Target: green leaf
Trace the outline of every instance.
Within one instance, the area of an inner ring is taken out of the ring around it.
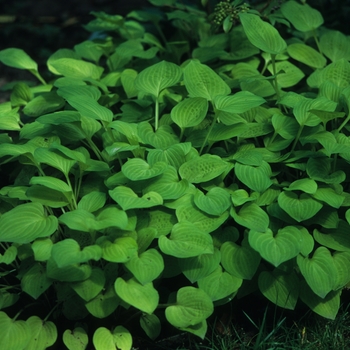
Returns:
[[[33,94],[28,85],[24,83],[20,82],[15,84],[12,90],[11,97],[10,95],[11,105],[14,107],[21,106],[25,106],[29,101],[33,99]]]
[[[276,69],[277,75],[277,82],[280,87],[284,88],[288,88],[293,86],[300,82],[300,80],[304,78],[305,75],[303,71],[296,66],[291,63],[287,61],[280,61],[275,63],[275,68],[271,63],[267,68],[272,75],[274,74],[274,69]]]
[[[309,66],[313,68],[322,68],[327,65],[327,61],[325,57],[313,48],[307,45],[300,43],[293,43],[287,47],[287,51],[290,56],[294,59]]]
[[[7,265],[11,264],[16,258],[17,256],[17,247],[14,245],[13,245],[8,248],[1,254],[0,255],[0,263],[3,263]]]
[[[329,293],[323,298],[320,297],[313,292],[305,281],[302,281],[300,287],[300,299],[313,311],[319,315],[326,318],[333,320],[335,319],[337,314],[340,307],[340,297],[341,291],[333,291]]]
[[[347,285],[350,281],[350,253],[348,252],[335,252],[333,255],[333,261],[337,271],[337,277],[335,285],[333,289],[334,290],[338,290],[342,288]]]
[[[270,178],[272,175],[271,167],[266,161],[262,161],[261,165],[257,166],[246,165],[238,162],[235,165],[235,174],[240,181],[253,191],[261,193],[265,191],[272,185],[272,181]]]
[[[220,250],[221,252],[221,263],[225,270],[234,276],[241,279],[250,280],[252,279],[259,266],[261,259],[260,255],[247,244],[240,246],[233,242],[228,241],[223,243]]]
[[[125,267],[131,272],[137,281],[144,285],[149,283],[156,279],[160,275],[164,268],[164,262],[161,254],[157,250],[153,249],[150,249],[145,251],[138,256],[135,256],[125,263]]]
[[[321,203],[313,199],[309,194],[303,193],[299,196],[293,192],[290,191],[286,192],[281,192],[278,198],[278,203],[281,208],[286,212],[294,219],[299,222],[309,219],[316,215],[320,211],[323,206]]]
[[[44,147],[40,148],[37,148],[34,153],[34,158],[40,163],[48,164],[49,165],[59,170],[67,176],[70,170],[76,162],[76,161],[69,159],[66,157],[59,155],[59,154],[49,150],[48,148],[42,148]]]
[[[120,298],[117,295],[115,291],[113,286],[111,286],[105,290],[101,291],[95,298],[89,301],[85,304],[86,308],[91,315],[95,317],[100,319],[105,318],[112,314],[117,308],[121,302]]]
[[[227,96],[231,91],[231,90],[224,80],[208,66],[200,63],[200,62],[195,60],[191,60],[191,62],[185,67],[184,72],[184,81],[186,88],[189,93],[190,97],[200,97],[204,98],[208,100],[212,100],[218,95],[222,95]]]
[[[168,200],[177,199],[183,196],[189,188],[189,184],[187,180],[183,179],[179,181],[178,174],[175,168],[169,166],[167,170],[159,177],[159,179],[153,182],[143,190],[149,193],[154,192],[159,193],[164,200]]]
[[[237,114],[246,112],[252,108],[257,107],[266,102],[264,98],[257,96],[250,92],[246,91],[240,91],[233,95],[227,96],[216,96],[213,101],[215,108],[219,111]]]
[[[31,337],[31,330],[29,326],[26,322],[21,320],[19,321],[15,321],[8,317],[6,313],[0,310],[0,348],[8,350],[14,350],[25,349],[29,342]]]
[[[67,238],[58,242],[53,245],[51,252],[51,257],[56,263],[59,268],[65,267],[74,264],[86,262],[92,259],[98,261],[101,257],[102,253],[101,248],[97,245],[93,245],[85,247],[81,250],[78,242],[71,238]]]
[[[140,318],[140,325],[147,335],[151,340],[155,340],[160,334],[161,330],[161,322],[157,316],[153,314],[142,314]]]
[[[132,337],[129,331],[125,327],[121,326],[116,326],[112,332],[108,329],[104,327],[100,327],[94,332],[93,339],[93,343],[96,350],[113,350],[117,349],[124,350],[130,350],[132,347]]]
[[[234,207],[231,208],[230,214],[236,222],[240,225],[249,229],[255,230],[261,232],[265,232],[269,225],[269,217],[266,212],[262,209],[255,203],[245,203],[237,214]]]
[[[137,127],[138,134],[143,143],[148,144],[156,148],[165,149],[174,145],[178,144],[179,140],[177,136],[170,125],[161,125],[155,132],[150,123],[146,122],[140,122]]]
[[[272,272],[264,271],[260,273],[258,281],[259,288],[261,292],[265,297],[276,305],[281,307],[285,309],[294,310],[298,300],[299,292],[299,280],[296,274],[293,272],[289,274],[277,269]]]
[[[69,350],[85,350],[88,344],[88,337],[85,330],[80,327],[78,327],[73,329],[73,331],[72,331],[68,329],[64,331],[63,336],[63,342],[68,349]]]
[[[85,210],[92,213],[102,208],[105,204],[107,198],[105,193],[96,191],[93,191],[83,196],[79,202],[77,208],[80,209]]]
[[[184,204],[176,207],[176,215],[179,222],[189,222],[194,224],[202,231],[206,233],[211,233],[222,225],[227,219],[229,215],[228,211],[225,212],[219,217],[207,214],[199,209],[192,203]]]
[[[331,159],[324,157],[320,158],[309,158],[306,165],[306,171],[309,177],[317,181],[324,182],[330,184],[338,184],[343,182],[346,178],[346,174],[342,170],[338,170],[332,173],[331,174]]]
[[[182,101],[175,106],[171,111],[171,118],[181,129],[185,128],[192,127],[199,125],[203,121],[207,114],[208,108],[208,103],[206,98],[200,97],[191,97],[193,98],[188,98]]]
[[[52,280],[48,278],[44,267],[39,263],[35,263],[23,276],[21,280],[21,286],[22,290],[35,299],[38,299],[40,295],[46,291],[52,284]]]
[[[21,244],[29,243],[39,237],[45,237],[49,236],[55,232],[58,226],[58,219],[54,216],[47,216],[42,205],[38,203],[28,203],[19,205],[10,211],[5,213],[0,216],[0,241],[5,242],[23,243]]]
[[[214,155],[206,154],[202,156],[194,158],[188,161],[182,165],[179,169],[179,173],[182,178],[187,180],[191,183],[199,183],[206,182],[215,178],[222,174],[226,170],[228,170],[229,164],[221,159],[220,157]]]
[[[117,202],[121,206],[123,210],[127,210],[137,208],[148,208],[156,206],[163,204],[163,199],[159,193],[155,192],[149,192],[145,194],[141,197],[138,197],[136,193],[131,189],[127,187],[123,186],[119,186],[109,192],[111,198]]]
[[[317,190],[317,185],[316,181],[313,180],[308,178],[303,178],[305,179],[301,179],[293,181],[288,187],[284,188],[284,190],[292,191],[295,190],[299,190],[309,194],[315,194]]]
[[[202,254],[198,256],[189,258],[179,259],[179,262],[178,262],[182,272],[191,283],[195,283],[200,279],[205,277],[212,273],[219,265],[221,256],[219,250],[215,249],[213,254]]]
[[[322,25],[324,21],[321,13],[317,10],[312,8],[308,5],[304,3],[305,4],[300,4],[294,1],[289,1],[282,4],[281,9],[282,14],[287,18],[287,20],[291,22],[294,27],[298,30],[302,32],[307,32],[312,31],[316,29]]]
[[[139,73],[139,74],[135,80],[135,87],[141,91],[152,94],[156,97],[158,97],[161,91],[176,84],[180,81],[182,74],[182,69],[178,66],[176,64],[165,61],[162,61],[158,63],[148,67]]]
[[[325,234],[316,229],[313,231],[314,239],[320,244],[329,248],[337,251],[350,252],[350,238],[348,233],[350,229],[350,225],[346,222],[340,219],[336,228],[332,229],[325,230]]]
[[[343,203],[345,199],[346,198],[342,195],[337,193],[333,188],[329,187],[326,187],[322,188],[318,188],[316,192],[313,194],[313,198],[324,202],[324,203],[329,205],[334,208],[339,209]]]
[[[85,301],[89,301],[97,296],[102,290],[105,286],[105,282],[106,280],[105,275],[102,269],[95,267],[93,267],[89,278],[83,281],[77,282],[71,284],[72,289]]]
[[[199,229],[196,225],[185,221],[175,224],[172,230],[170,237],[162,236],[159,237],[158,242],[160,248],[163,253],[174,256],[180,258],[185,258],[194,257],[203,254],[212,254],[214,251],[212,237],[208,234]]]
[[[59,179],[49,176],[43,176],[41,177],[33,177],[31,178],[29,183],[32,185],[40,185],[62,192],[72,192],[72,190],[70,186],[65,182]]]
[[[215,215],[220,216],[229,208],[231,204],[230,197],[229,193],[225,190],[219,187],[212,187],[205,195],[201,190],[197,190],[194,197],[194,202],[198,208],[210,215]]]
[[[47,113],[53,112],[62,108],[65,104],[65,100],[63,99],[54,92],[46,92],[36,97],[26,104],[27,105],[23,108],[23,112],[28,116],[33,117],[37,117]]]
[[[130,237],[123,237],[117,238],[112,242],[102,235],[95,243],[100,245],[102,249],[102,257],[106,260],[112,262],[117,262],[124,263],[130,260],[134,256],[136,256],[138,248],[137,243],[134,238]]]
[[[199,289],[204,290],[208,294],[212,301],[215,301],[223,299],[231,295],[236,292],[242,284],[243,280],[232,275],[226,272],[223,272],[221,266],[218,266],[216,270],[209,275],[198,280],[198,285]]]
[[[276,29],[270,24],[264,21],[258,16],[254,14],[244,13],[240,12],[239,16],[241,23],[248,38],[251,43],[262,51],[275,55],[282,53],[286,49],[287,45]]]
[[[321,36],[319,45],[322,52],[327,57],[333,62],[337,61],[341,59],[350,60],[350,53],[349,44],[347,36],[340,32],[334,30],[330,30],[325,33]]]
[[[43,320],[36,316],[31,316],[26,322],[30,329],[31,339],[28,344],[24,349],[27,350],[44,350],[52,346],[56,342],[57,338],[57,329],[54,323],[49,321]]]
[[[144,180],[156,177],[164,172],[168,165],[163,162],[157,162],[151,166],[143,160],[139,158],[130,158],[122,167],[122,171],[125,176],[129,179],[133,181]]]
[[[83,116],[91,118],[95,120],[98,120],[106,122],[112,122],[113,118],[113,112],[109,109],[101,105],[96,101],[87,96],[75,95],[67,99],[68,103],[83,115]]]
[[[143,285],[138,282],[134,277],[126,281],[122,278],[117,278],[117,279],[114,285],[117,295],[125,302],[146,313],[151,314],[157,308],[159,300],[159,296],[157,290],[153,286],[152,282],[147,283]]]
[[[50,258],[47,262],[47,275],[49,278],[64,282],[72,282],[81,281],[86,279],[90,276],[91,272],[91,266],[84,264],[80,265],[76,264],[67,266],[62,268],[59,268],[54,260]]]
[[[301,249],[302,238],[299,230],[293,226],[287,226],[277,231],[275,236],[271,229],[267,229],[266,233],[262,233],[251,229],[248,236],[249,243],[252,248],[259,252],[262,257],[276,267],[285,262],[297,256]]]
[[[36,62],[31,59],[23,50],[16,48],[9,48],[0,51],[0,61],[4,64],[10,67],[21,69],[37,71],[38,67]]]
[[[181,327],[181,328],[195,325],[201,322],[210,316],[213,312],[213,304],[211,299],[205,292],[200,289],[188,286],[179,289],[177,293],[176,300],[176,304],[166,308],[165,313],[167,319],[169,323],[176,327]]]
[[[71,58],[60,58],[55,60],[51,60],[50,65],[55,70],[54,74],[62,75],[66,77],[82,79],[90,79],[88,78],[99,80],[103,72],[103,68],[89,62],[86,62],[82,60]]]
[[[314,253],[312,258],[305,258],[298,254],[297,263],[299,267],[301,272],[312,291],[321,298],[325,298],[328,293],[332,291],[337,281],[337,271],[331,254],[329,250],[325,247],[318,247]]]

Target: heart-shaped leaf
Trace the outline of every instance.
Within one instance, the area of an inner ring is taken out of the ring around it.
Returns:
[[[262,257],[276,267],[285,262],[297,256],[301,249],[302,238],[299,230],[293,226],[287,226],[277,231],[275,235],[270,228],[264,233],[253,230],[250,231],[248,237],[249,243],[252,248],[259,252]]]
[[[93,245],[84,247],[82,251],[79,245],[74,239],[67,238],[53,245],[51,252],[51,257],[56,263],[59,268],[78,263],[86,262],[92,259],[96,261],[100,259],[102,255],[101,247],[97,245]]]
[[[300,196],[293,192],[289,191],[287,192],[281,192],[278,198],[278,203],[281,208],[286,212],[294,219],[299,222],[312,218],[323,207],[322,203],[315,200],[309,195],[303,192]]]
[[[164,263],[163,259],[161,255],[156,249],[150,249],[134,257],[124,264],[126,267],[142,285],[146,284],[153,281],[155,279],[160,275],[164,268]]]
[[[89,313],[95,317],[99,318],[103,318],[107,317],[113,313],[121,302],[120,297],[116,293],[112,285],[106,291],[102,291],[93,299],[87,302],[85,306]]]
[[[226,272],[223,272],[221,266],[218,266],[216,270],[209,275],[199,280],[198,281],[198,287],[203,290],[208,294],[212,301],[223,299],[230,295],[234,293],[239,289],[242,284],[243,280],[232,275]]]
[[[180,81],[182,74],[182,69],[178,66],[176,64],[165,61],[162,61],[158,63],[148,67],[139,73],[139,74],[135,80],[135,87],[139,90],[153,95],[158,97],[161,91],[176,84]]]
[[[300,285],[300,299],[313,311],[323,317],[333,320],[335,319],[340,307],[340,299],[341,291],[332,291],[322,298],[314,293],[306,282],[302,281]]]
[[[208,102],[206,98],[200,97],[193,97],[184,100],[179,103],[172,109],[171,114],[172,119],[181,129],[186,128],[193,127],[199,125],[203,121],[207,114],[208,108]]]
[[[337,270],[334,263],[332,256],[329,250],[325,247],[318,247],[314,253],[312,258],[305,258],[298,254],[297,263],[300,269],[301,274],[303,275],[306,281],[314,293],[323,298],[333,289],[337,281]]]
[[[213,179],[217,177],[221,174],[228,169],[228,163],[224,161],[219,157],[214,155],[206,154],[204,156],[198,157],[192,159],[183,164],[179,169],[179,173],[182,179],[186,179],[191,183],[200,183],[208,181]]]
[[[117,279],[114,285],[117,295],[125,302],[146,313],[151,314],[157,308],[159,300],[159,295],[157,291],[153,286],[152,282],[143,285],[138,282],[134,277],[126,281],[122,278],[117,278]]]
[[[25,350],[44,350],[48,348],[56,342],[57,336],[57,330],[55,325],[53,322],[41,320],[38,316],[31,316],[26,322],[30,328],[31,339],[28,344],[25,348]]]
[[[132,347],[132,337],[129,331],[125,327],[121,326],[118,326],[114,328],[113,332],[104,327],[100,327],[94,332],[93,339],[93,343],[96,350],[115,350],[116,348],[122,350],[130,350]]]
[[[212,187],[205,195],[201,190],[197,190],[194,197],[194,202],[198,208],[210,215],[215,215],[220,216],[229,208],[231,204],[230,197],[229,193],[225,190],[219,187]]]
[[[133,181],[144,180],[152,178],[158,176],[164,172],[168,165],[163,162],[159,162],[151,166],[143,160],[139,158],[131,158],[123,165],[122,170],[123,174],[128,178]]]
[[[200,279],[205,277],[212,273],[219,265],[221,257],[220,250],[215,249],[213,254],[203,254],[195,257],[189,258],[179,259],[179,265],[182,272],[191,283],[195,283]]]
[[[222,244],[220,251],[221,251],[221,263],[225,270],[234,276],[241,279],[250,280],[254,275],[258,268],[261,258],[259,254],[248,245],[240,246],[233,242],[228,241]]]
[[[63,341],[66,347],[70,350],[85,350],[88,344],[88,337],[85,330],[81,327],[77,327],[72,331],[68,329],[64,331],[63,336]]]
[[[174,256],[180,258],[185,258],[194,257],[203,254],[210,254],[214,251],[212,238],[209,233],[206,233],[199,229],[195,224],[186,221],[175,224],[172,230],[170,237],[162,236],[159,237],[158,242],[160,248],[163,253]]]
[[[43,205],[36,203],[25,203],[17,206],[11,210],[1,215],[0,220],[0,241],[5,242],[23,243],[21,244],[29,243],[37,238],[49,236],[55,232],[58,226],[58,221],[56,217],[51,215],[47,217]]]
[[[184,327],[193,326],[201,322],[207,318],[212,314],[213,310],[213,304],[211,298],[203,290],[196,288],[188,286],[179,289],[177,293],[176,300],[176,304],[166,308],[165,313],[167,319],[169,323],[176,327]]]
[[[233,218],[238,224],[248,228],[254,230],[261,232],[265,232],[269,225],[269,217],[266,212],[254,203],[245,203],[237,214],[236,209],[232,207],[230,213]]]
[[[133,257],[136,256],[138,248],[137,243],[134,238],[130,237],[122,237],[115,239],[112,243],[106,236],[102,236],[95,242],[102,247],[102,257],[106,260],[112,262],[117,262],[124,263],[128,261]]]
[[[267,162],[263,161],[260,166],[254,166],[242,164],[238,162],[235,165],[235,173],[238,179],[252,190],[261,193],[267,190],[272,184],[272,182],[270,178],[272,174],[271,167]]]
[[[25,349],[31,338],[31,330],[28,324],[24,321],[14,321],[8,317],[6,313],[0,310],[0,348],[8,350],[14,350]]]
[[[157,316],[153,314],[142,314],[140,318],[140,325],[150,339],[154,340],[155,339],[160,335],[161,329],[161,322]]]
[[[96,268],[92,268],[91,274],[88,279],[84,280],[84,281],[72,283],[71,286],[74,290],[83,300],[88,301],[95,297],[101,292],[105,285],[105,276],[103,270]]]
[[[36,299],[43,293],[51,286],[53,281],[47,277],[47,275],[44,266],[36,262],[22,277],[21,284],[22,290],[31,296]]]
[[[299,280],[296,274],[293,272],[289,274],[285,273],[280,270],[276,269],[272,272],[264,271],[260,273],[258,281],[259,287],[260,290],[265,297],[278,306],[287,309],[294,310],[298,299],[299,293]]]

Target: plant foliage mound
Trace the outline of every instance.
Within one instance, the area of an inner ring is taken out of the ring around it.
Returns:
[[[334,319],[339,309],[341,291],[350,282],[350,199],[349,184],[350,142],[350,50],[349,40],[343,33],[324,28],[322,14],[305,3],[286,0],[278,9],[271,5],[253,9],[240,1],[220,2],[209,16],[203,7],[194,8],[172,0],[149,0],[157,8],[132,12],[126,17],[94,12],[96,19],[85,26],[88,31],[106,33],[105,38],[85,41],[70,49],[61,48],[48,59],[45,80],[39,72],[37,64],[23,50],[11,48],[0,51],[0,61],[6,65],[31,72],[40,81],[38,85],[21,82],[13,82],[10,101],[0,104],[0,160],[3,182],[0,192],[1,287],[0,292],[0,348],[10,350],[45,349],[61,340],[69,350],[85,349],[90,342],[97,349],[131,349],[135,321],[149,338],[157,339],[165,323],[204,338],[208,319],[215,307],[258,290],[269,300],[280,307],[293,310],[299,300],[322,317]]]

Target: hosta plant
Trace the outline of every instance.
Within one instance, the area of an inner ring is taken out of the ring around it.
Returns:
[[[134,11],[126,17],[97,13],[85,29],[107,33],[104,39],[87,40],[71,49],[61,48],[47,59],[48,73],[39,73],[37,64],[23,50],[11,48],[0,51],[0,61],[6,65],[31,72],[38,80],[38,85],[20,81],[7,85],[11,90],[10,101],[0,104],[0,159],[2,179],[0,194],[1,287],[0,292],[0,349],[45,349],[62,341],[68,349],[131,349],[133,332],[141,330],[152,339],[157,339],[166,324],[203,338],[207,330],[207,320],[216,306],[258,290],[275,305],[293,310],[300,301],[320,315],[334,320],[339,308],[341,292],[350,281],[350,194],[348,177],[350,158],[350,52],[349,37],[324,27],[322,14],[303,2],[287,1],[273,12],[253,9],[239,1],[220,3],[211,17],[201,8],[190,7],[174,0],[150,0],[159,10]],[[233,14],[222,18],[222,9]]]

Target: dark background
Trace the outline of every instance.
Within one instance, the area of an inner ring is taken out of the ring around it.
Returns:
[[[146,0],[34,0],[0,0],[0,50],[10,47],[20,48],[27,52],[40,66],[44,66],[47,59],[52,53],[61,48],[73,48],[77,44],[88,39],[91,34],[82,27],[95,17],[90,14],[91,11],[103,11],[112,15],[126,15],[133,10],[138,10],[153,6]],[[325,20],[325,27],[339,30],[350,36],[349,18],[350,14],[350,0],[308,0],[307,3],[321,12]],[[0,86],[4,84],[4,80],[9,81],[15,79],[17,74],[23,74],[0,64]],[[253,5],[262,5],[268,2],[267,0],[246,0]],[[181,3],[192,4],[200,4],[200,0],[177,0]],[[209,0],[209,12],[221,0]]]

